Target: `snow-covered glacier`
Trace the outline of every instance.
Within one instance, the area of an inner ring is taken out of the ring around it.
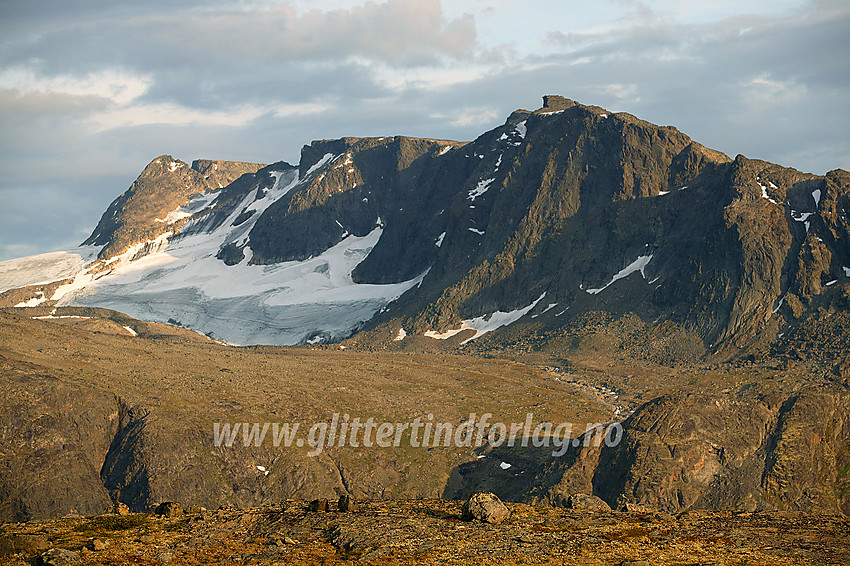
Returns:
[[[333,247],[310,259],[266,265],[252,265],[248,236],[257,218],[267,207],[306,180],[318,167],[300,179],[297,170],[269,171],[275,182],[259,199],[252,190],[209,231],[209,214],[220,191],[203,192],[159,222],[169,222],[189,218],[177,233],[166,232],[154,240],[137,243],[122,254],[103,263],[91,263],[100,248],[89,247],[0,262],[0,281],[7,289],[73,277],[50,296],[35,297],[23,306],[34,306],[49,300],[60,306],[86,306],[110,308],[143,320],[178,324],[235,345],[266,344],[283,345],[337,341],[349,337],[382,308],[421,281],[425,273],[408,281],[383,285],[354,283],[350,272],[367,257],[384,232],[380,222],[365,236],[349,235]],[[216,257],[222,246],[231,242],[244,247],[245,259],[234,265],[227,265]],[[244,211],[255,211],[246,222],[235,221]]]

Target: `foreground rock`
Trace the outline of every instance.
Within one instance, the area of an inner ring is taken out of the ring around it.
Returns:
[[[82,563],[80,556],[77,552],[59,548],[55,548],[49,550],[40,556],[40,563],[46,566],[68,566]]]
[[[509,517],[510,513],[508,509],[497,496],[492,493],[484,492],[474,494],[467,500],[462,509],[462,517],[466,520],[478,520],[486,523],[495,524],[499,524]]]
[[[107,516],[0,525],[0,537],[44,532],[51,543],[63,546],[49,552],[50,564],[60,564],[60,557],[82,556],[81,563],[105,566],[109,564],[309,564],[362,563],[434,565],[441,564],[459,565],[497,562],[504,565],[525,562],[532,556],[541,563],[605,566],[648,563],[654,566],[710,564],[741,564],[783,566],[815,566],[850,563],[850,521],[844,517],[783,512],[741,513],[686,512],[677,517],[665,514],[586,511],[506,503],[512,519],[498,525],[462,521],[462,502],[439,500],[404,500],[376,501],[359,499],[354,513],[308,513],[305,501],[289,501],[281,506],[247,509],[232,508],[194,513],[173,519],[138,513],[123,517]],[[30,550],[0,553],[0,563],[10,566],[29,566],[44,552]],[[94,553],[84,549],[91,535],[111,542],[108,548]]]

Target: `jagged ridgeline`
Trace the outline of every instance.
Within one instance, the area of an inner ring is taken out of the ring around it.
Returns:
[[[850,173],[838,169],[821,177],[738,155],[735,159],[702,146],[677,130],[557,96],[546,96],[541,110],[515,110],[504,124],[469,142],[398,137],[323,139],[303,148],[299,166],[197,161],[190,167],[165,155],[149,165],[130,189],[112,203],[86,245],[92,247],[98,259],[61,287],[36,286],[14,296],[19,303],[110,307],[147,320],[176,322],[235,344],[292,344],[342,341],[383,348],[456,347],[479,348],[531,342],[541,346],[589,313],[635,314],[647,330],[681,334],[690,356],[729,356],[781,346],[803,321],[833,333],[846,326],[850,273],[848,222]],[[144,260],[142,277],[125,275],[127,264]],[[837,312],[842,316],[827,320],[823,312]]]

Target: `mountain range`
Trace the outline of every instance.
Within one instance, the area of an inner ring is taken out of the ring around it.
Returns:
[[[708,149],[675,129],[548,95],[538,111],[517,110],[501,125],[470,142],[397,137],[324,139],[303,147],[299,165],[156,158],[106,210],[90,237],[76,249],[0,262],[0,519],[17,520],[97,512],[118,501],[138,512],[165,500],[208,506],[257,506],[292,497],[463,498],[484,488],[507,500],[562,506],[591,493],[613,507],[644,505],[673,512],[694,509],[849,511],[850,501],[850,173],[837,169],[822,176]],[[516,423],[532,412],[540,422],[622,422],[624,440],[616,446],[574,445],[557,458],[549,448],[501,447],[373,450],[333,447],[315,457],[300,449],[209,445],[212,422],[322,422],[344,411],[397,423],[428,416],[457,426],[473,412]]]
[[[733,158],[702,146],[677,130],[555,96],[547,96],[538,111],[516,110],[502,125],[469,142],[394,137],[321,140],[304,147],[297,167],[282,161],[270,165],[202,160],[188,164],[164,155],[151,162],[129,189],[110,204],[91,236],[77,250],[0,262],[5,305],[77,305],[109,307],[142,319],[182,325],[232,344],[295,344],[338,342],[366,330],[361,338],[395,347],[427,337],[461,346],[522,319],[540,336],[589,312],[635,313],[648,325],[674,327],[702,344],[703,354],[727,357],[765,348],[802,319],[839,297],[850,280],[850,174],[840,169],[818,176],[742,156]]]

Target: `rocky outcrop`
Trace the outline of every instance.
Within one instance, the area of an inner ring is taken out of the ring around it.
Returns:
[[[189,197],[226,186],[244,174],[254,173],[264,165],[251,163],[205,160],[195,160],[191,166],[168,155],[162,155],[151,162],[133,183],[128,190],[110,204],[92,234],[82,245],[103,246],[98,259],[107,260],[125,252],[132,246],[151,241],[167,232],[176,232],[186,215],[168,216],[189,201]],[[139,252],[144,255],[146,249]]]
[[[35,366],[30,369],[2,360],[3,394],[0,400],[0,466],[0,519],[17,521],[74,514],[88,515],[101,513],[111,505],[109,494],[100,479],[100,468],[118,424],[118,405],[114,396],[108,393],[61,381],[52,376],[42,374]]]
[[[846,490],[848,451],[850,445],[850,394],[806,391],[788,397],[754,392],[716,396],[697,394],[670,395],[652,401],[624,422],[622,441],[615,446],[582,446],[567,454],[562,461],[553,461],[542,475],[546,478],[531,499],[554,503],[574,492],[590,492],[617,509],[627,503],[674,512],[690,509],[730,509],[741,511],[772,509],[845,513],[850,509]],[[555,481],[551,487],[545,487],[547,481]]]

